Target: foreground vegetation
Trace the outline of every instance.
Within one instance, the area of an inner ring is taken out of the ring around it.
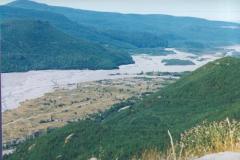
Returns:
[[[172,146],[165,153],[161,153],[156,149],[151,149],[144,151],[140,157],[134,157],[131,159],[146,160],[188,160],[208,154],[222,152],[227,151],[231,151],[240,152],[240,122],[238,121],[226,119],[226,120],[218,122],[210,122],[212,123],[205,122],[185,132],[181,136],[181,140],[175,144],[172,140]],[[171,135],[169,131],[169,141],[171,141]]]
[[[239,112],[240,108],[240,60],[228,57],[208,64],[164,88],[160,91],[148,96],[141,101],[133,104],[129,104],[127,109],[120,111],[113,108],[109,114],[101,114],[96,118],[91,119],[70,124],[65,127],[55,130],[48,134],[36,139],[30,140],[18,147],[15,153],[6,159],[10,160],[25,159],[32,159],[36,160],[45,159],[55,159],[60,156],[63,160],[72,160],[87,159],[93,156],[99,157],[102,159],[129,159],[135,154],[139,155],[145,150],[149,148],[155,148],[163,151],[170,147],[168,131],[170,129],[173,140],[177,141],[181,138],[180,134],[189,129],[201,123],[205,120],[211,122],[225,119],[227,118],[239,120],[240,118]],[[67,144],[64,139],[73,134]],[[31,145],[35,146],[29,150]]]

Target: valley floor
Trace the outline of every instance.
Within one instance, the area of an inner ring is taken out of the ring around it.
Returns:
[[[175,54],[172,54],[160,56],[153,56],[141,54],[133,55],[133,58],[136,64],[124,65],[120,66],[119,69],[109,70],[52,70],[34,71],[14,73],[2,73],[2,89],[3,93],[2,98],[3,111],[10,109],[17,108],[21,102],[23,102],[26,100],[37,98],[44,95],[44,93],[52,92],[57,88],[71,88],[71,84],[83,82],[88,82],[106,79],[114,79],[130,77],[136,77],[139,73],[144,72],[177,72],[192,71],[209,62],[217,59],[223,56],[218,54],[212,55],[206,55],[198,56],[188,53],[182,52],[172,48],[166,49],[175,52]],[[161,61],[166,59],[175,59],[188,60],[192,61],[195,65],[166,65]]]
[[[41,97],[23,102],[17,109],[8,110],[3,113],[3,135],[5,143],[14,142],[24,140],[27,136],[38,135],[49,129],[60,127],[70,122],[88,117],[88,115],[109,109],[113,105],[132,97],[136,97],[140,98],[144,93],[147,94],[157,91],[166,84],[172,82],[172,80],[167,78],[159,77],[146,78],[144,77],[135,77],[131,78],[124,78],[112,80],[105,80],[90,82],[72,84],[73,89],[68,89],[60,88],[53,92],[48,93]]]

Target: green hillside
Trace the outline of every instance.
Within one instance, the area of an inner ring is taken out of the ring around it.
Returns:
[[[4,6],[0,6],[0,20],[20,19],[23,20],[36,20],[47,21],[52,25],[58,29],[71,36],[76,38],[85,39],[91,41],[101,42],[103,44],[107,44],[110,42],[115,46],[119,47],[123,46],[128,48],[128,47],[132,48],[133,46],[120,41],[111,39],[111,38],[99,31],[99,30],[92,27],[81,25],[77,23],[74,21],[72,21],[65,16],[64,15],[48,11],[42,11],[38,10],[26,9],[15,7]]]
[[[75,38],[68,35],[53,27],[49,22],[36,20],[15,20],[6,20],[1,23],[1,29],[2,37],[1,41],[2,49],[2,72],[12,72],[33,70],[54,69],[108,69],[117,68],[119,65],[124,64],[132,63],[133,62],[130,56],[112,49],[107,49],[103,47],[98,44]]]
[[[182,132],[206,120],[210,121],[226,119],[226,117],[240,119],[240,59],[227,57],[208,64],[188,75],[182,78],[175,83],[168,86],[158,92],[146,97],[141,101],[133,103],[126,102],[118,105],[106,112],[101,114],[94,119],[91,119],[70,124],[62,128],[54,130],[43,136],[33,140],[29,140],[18,148],[14,154],[6,158],[8,160],[17,160],[21,159],[28,160],[50,160],[54,159],[69,160],[84,160],[94,156],[104,159],[113,159],[118,158],[124,160],[138,153],[147,148],[157,147],[161,149],[167,148],[169,144],[169,139],[167,133],[168,128],[173,135],[174,139],[177,140]],[[130,108],[120,111],[119,108],[124,107],[130,105]]]
[[[172,47],[198,52],[212,48],[239,43],[240,41],[240,30],[234,29],[230,29],[229,26],[234,26],[239,27],[238,23],[223,22],[217,21],[211,21],[199,18],[181,17],[157,14],[144,15],[132,14],[126,14],[90,11],[61,7],[51,6],[27,0],[17,0],[10,3],[6,6],[49,12],[60,14],[65,16],[72,21],[76,22],[79,25],[92,29],[92,31],[97,31],[99,36],[94,38],[95,41],[106,44],[119,46],[121,42],[123,47],[151,48],[160,47]],[[87,38],[93,39],[92,35]]]

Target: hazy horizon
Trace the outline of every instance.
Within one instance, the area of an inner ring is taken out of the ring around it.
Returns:
[[[240,6],[240,1],[236,0],[210,0],[212,1],[204,0],[200,1],[196,0],[140,0],[123,0],[119,1],[109,0],[102,0],[100,3],[99,0],[83,0],[79,1],[75,0],[33,0],[40,3],[44,3],[50,5],[69,7],[79,9],[98,11],[110,12],[125,13],[148,14],[164,14],[178,16],[182,16],[195,17],[213,20],[236,22],[240,23]],[[0,0],[0,4],[3,5],[7,3],[14,1],[12,0]]]

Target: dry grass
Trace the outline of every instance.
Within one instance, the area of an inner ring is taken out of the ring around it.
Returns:
[[[236,121],[229,121],[229,119],[224,120],[226,121],[208,123],[204,122],[203,124],[196,127],[184,133],[181,138],[181,143],[184,144],[184,148],[185,154],[196,155],[204,155],[204,154],[220,152],[225,151],[240,151],[240,123]]]
[[[181,141],[174,145],[170,132],[168,132],[170,138],[171,146],[165,153],[162,153],[156,149],[145,150],[142,155],[138,158],[133,157],[133,160],[190,160],[200,156],[208,154],[213,153],[228,151],[232,151],[239,152],[240,150],[240,122],[235,121],[231,121],[228,119],[224,120],[226,121],[208,123],[206,122],[191,129],[187,131],[181,135]]]
[[[163,157],[162,156],[158,150],[156,149],[152,149],[148,150],[145,150],[142,154],[140,159],[143,160],[162,160]],[[137,158],[136,156],[131,159],[133,160],[139,160],[139,158]]]

